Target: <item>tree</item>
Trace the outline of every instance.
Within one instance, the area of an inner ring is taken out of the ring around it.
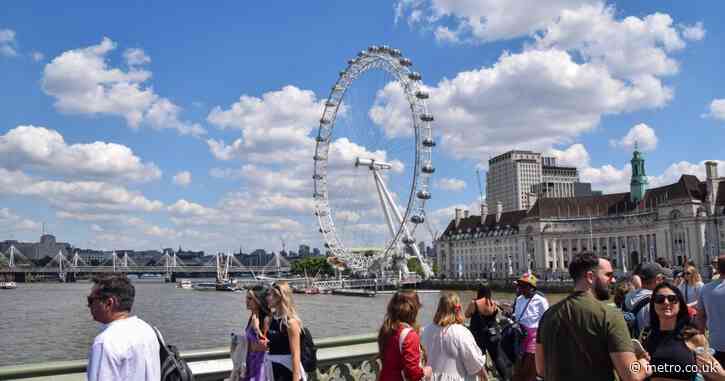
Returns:
[[[328,262],[326,257],[306,257],[296,261],[291,264],[291,272],[295,274],[304,275],[306,271],[308,276],[314,276],[319,273],[321,274],[332,275],[336,274],[333,268]]]
[[[425,276],[423,269],[420,263],[417,258],[409,258],[407,262],[407,264],[409,272],[413,272],[418,274],[422,276]]]

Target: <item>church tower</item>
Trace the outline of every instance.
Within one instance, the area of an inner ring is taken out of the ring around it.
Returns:
[[[634,203],[638,203],[643,200],[646,190],[648,182],[645,171],[644,161],[644,155],[638,151],[637,145],[635,142],[635,149],[631,161],[632,173],[630,185],[630,200]]]

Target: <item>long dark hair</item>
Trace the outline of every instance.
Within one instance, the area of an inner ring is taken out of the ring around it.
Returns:
[[[387,311],[382,325],[378,334],[378,342],[379,352],[382,357],[383,350],[387,341],[395,332],[401,323],[407,323],[417,330],[418,328],[416,322],[419,309],[422,307],[417,293],[413,290],[400,290],[393,295],[387,306]]]
[[[688,312],[688,307],[681,291],[672,284],[667,281],[656,286],[652,293],[649,304],[650,326],[650,331],[645,340],[645,345],[648,351],[653,351],[656,347],[662,335],[659,318],[655,310],[655,297],[660,289],[669,288],[676,296],[678,300],[678,312],[676,318],[675,331],[676,337],[680,340],[688,340],[699,333],[693,325]]]
[[[270,315],[270,309],[267,303],[266,298],[267,294],[270,290],[267,286],[263,285],[257,285],[247,291],[252,295],[255,302],[259,308],[259,314],[258,318],[260,323],[260,325],[264,322],[266,317]],[[251,314],[250,316],[250,322],[251,320]]]

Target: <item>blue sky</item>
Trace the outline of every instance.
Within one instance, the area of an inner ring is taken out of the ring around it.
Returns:
[[[725,77],[718,72],[724,61],[723,4],[716,2],[684,2],[512,1],[502,6],[495,1],[405,0],[398,2],[294,2],[271,4],[224,2],[213,7],[169,7],[166,3],[126,2],[115,7],[6,1],[0,21],[0,239],[36,240],[43,221],[58,238],[81,247],[114,248],[154,248],[179,245],[208,251],[261,248],[279,250],[281,237],[292,248],[301,243],[321,245],[312,213],[312,145],[323,103],[347,60],[371,44],[386,44],[400,49],[413,63],[431,94],[429,105],[436,119],[432,127],[439,143],[434,154],[433,198],[427,210],[432,230],[442,229],[456,207],[477,208],[476,167],[485,170],[487,158],[510,149],[534,149],[554,155],[563,163],[579,167],[582,179],[607,192],[626,191],[630,174],[628,164],[635,139],[646,153],[648,175],[653,186],[675,182],[683,172],[703,176],[705,160],[725,160]],[[337,120],[335,151],[342,165],[357,155],[385,154],[404,168],[386,176],[396,197],[406,197],[412,137],[395,131],[409,131],[407,106],[389,74],[371,71],[354,83],[345,102],[349,110]],[[344,239],[351,245],[377,245],[387,237],[368,175],[343,166],[329,175],[342,183],[330,196]],[[370,110],[377,107],[380,119],[371,118]],[[424,230],[418,239],[431,239]]]

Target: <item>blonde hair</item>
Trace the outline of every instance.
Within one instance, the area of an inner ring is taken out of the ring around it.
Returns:
[[[684,270],[687,272],[692,272],[693,275],[691,279],[692,279],[692,284],[686,277],[685,279],[685,283],[692,285],[702,282],[702,278],[699,272],[695,266],[693,265],[687,265]]]
[[[289,320],[293,319],[297,320],[302,328],[302,322],[298,314],[292,298],[292,291],[287,282],[275,282],[272,287],[272,291],[279,297],[279,301],[274,308],[274,315],[282,320],[282,324],[289,326]]]
[[[460,299],[457,293],[450,292],[446,292],[441,294],[435,315],[434,314],[433,322],[441,327],[445,327],[454,324],[463,324],[465,320],[462,310]]]

